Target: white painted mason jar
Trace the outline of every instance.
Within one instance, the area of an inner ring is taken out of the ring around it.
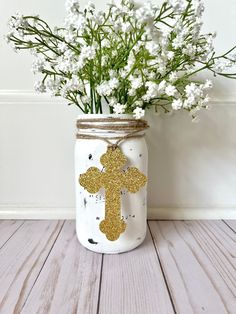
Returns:
[[[101,221],[105,219],[105,192],[102,187],[97,194],[90,194],[79,182],[80,175],[84,173],[91,167],[96,167],[100,170],[105,171],[100,161],[101,156],[106,153],[108,145],[104,140],[92,138],[95,136],[110,138],[110,142],[115,143],[114,137],[122,137],[128,134],[124,131],[116,131],[109,129],[103,130],[91,127],[91,129],[79,129],[75,147],[75,174],[76,196],[76,230],[78,239],[81,244],[88,249],[94,252],[112,254],[125,252],[133,249],[141,244],[145,238],[146,233],[147,205],[146,197],[147,191],[146,185],[140,188],[138,192],[134,193],[130,193],[125,189],[121,190],[121,217],[126,224],[126,228],[117,240],[113,241],[108,240],[105,234],[100,231],[99,226]],[[119,147],[127,159],[127,163],[123,168],[124,171],[130,167],[136,167],[142,173],[147,176],[148,154],[145,137],[140,135],[144,135],[144,131],[140,131],[137,137],[132,137],[120,142]],[[100,119],[99,126],[104,125],[109,126],[112,122],[100,122],[104,118],[120,118],[124,125],[130,122],[123,120],[132,118],[132,115],[97,114],[87,115],[79,115],[78,121],[91,118],[90,125],[97,125],[96,119]],[[81,134],[87,136],[91,138],[79,138]]]

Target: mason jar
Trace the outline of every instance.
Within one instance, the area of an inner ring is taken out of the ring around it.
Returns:
[[[145,238],[146,232],[147,208],[147,191],[146,184],[135,193],[131,193],[124,189],[120,189],[120,215],[126,226],[125,231],[120,234],[119,238],[114,241],[109,240],[99,227],[101,222],[105,219],[105,191],[102,186],[97,193],[91,194],[80,183],[80,176],[85,173],[91,167],[95,167],[104,173],[106,170],[102,165],[100,159],[102,155],[106,153],[109,143],[115,144],[117,142],[116,138],[122,138],[130,134],[129,127],[131,120],[133,124],[138,123],[131,115],[124,114],[116,115],[112,114],[108,115],[102,114],[87,114],[78,116],[78,121],[82,126],[84,121],[89,121],[89,128],[78,128],[77,138],[75,146],[75,176],[76,198],[76,230],[78,239],[81,244],[88,249],[94,252],[112,254],[125,252],[133,249],[141,244]],[[132,136],[120,141],[119,148],[125,156],[127,161],[121,171],[126,171],[131,167],[135,167],[143,174],[147,177],[148,153],[144,134],[146,130],[140,130]],[[114,124],[125,125],[122,129],[118,130],[114,129]],[[115,122],[111,119],[116,118]]]

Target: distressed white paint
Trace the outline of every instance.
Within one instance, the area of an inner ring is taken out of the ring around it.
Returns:
[[[133,249],[144,241],[146,234],[146,223],[147,215],[146,186],[141,188],[137,193],[130,193],[125,189],[122,190],[120,201],[121,206],[120,217],[126,224],[126,229],[117,240],[113,241],[108,240],[104,233],[100,231],[100,223],[106,219],[105,214],[105,192],[102,187],[97,194],[92,194],[87,191],[78,182],[80,175],[86,172],[90,167],[95,167],[101,170],[103,169],[100,160],[101,156],[107,151],[107,143],[97,139],[77,139],[75,147],[75,177],[76,199],[76,225],[77,235],[80,243],[89,249],[101,253],[120,253]],[[124,166],[124,170],[128,167],[137,167],[141,173],[147,175],[148,157],[146,142],[144,137],[137,137],[121,142],[120,147],[128,162]],[[109,130],[105,131],[92,128],[84,130],[80,129],[79,134],[103,136],[107,138],[127,135],[129,133]],[[96,118],[107,118],[116,115],[91,115]],[[124,119],[130,118],[130,115],[120,115],[119,118]],[[105,124],[109,128],[109,123],[99,123],[99,127]],[[80,120],[88,116],[82,115],[77,118]],[[129,122],[121,122],[125,126]],[[90,124],[96,126],[96,121]],[[104,167],[104,173],[107,167]],[[116,141],[112,140],[113,144]]]
[[[25,13],[38,13],[56,25],[63,20],[64,10],[63,6],[64,0],[41,1],[17,0],[8,1],[4,0],[0,2],[0,158],[0,217],[21,217],[27,214],[31,217],[73,217],[75,202],[73,167],[73,150],[75,138],[75,122],[79,111],[75,108],[66,106],[62,100],[32,94],[33,76],[30,71],[31,57],[28,53],[14,54],[2,39],[7,30],[6,23],[9,16],[18,11]],[[201,122],[194,126],[186,115],[148,117],[152,127],[148,132],[147,138],[149,149],[149,182],[148,201],[150,208],[160,208],[149,212],[152,218],[155,211],[157,217],[172,217],[195,218],[205,214],[207,218],[212,217],[231,217],[235,215],[236,201],[236,138],[236,105],[235,82],[218,78],[213,96],[218,101],[212,103],[213,111],[201,113]],[[218,36],[216,43],[219,53],[235,44],[231,32],[236,26],[236,1],[227,0],[227,6],[219,1],[206,0],[205,30],[217,30]],[[103,6],[106,1],[100,0],[95,2]]]

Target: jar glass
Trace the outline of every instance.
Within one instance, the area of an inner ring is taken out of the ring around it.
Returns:
[[[121,190],[121,216],[126,224],[126,228],[117,240],[113,241],[108,240],[105,234],[100,231],[99,225],[105,216],[105,192],[102,187],[97,194],[90,194],[85,188],[80,185],[79,180],[80,175],[84,173],[91,167],[96,167],[101,170],[103,167],[100,161],[101,156],[107,151],[108,144],[104,141],[100,139],[92,139],[77,138],[75,146],[75,175],[76,197],[76,230],[78,239],[82,245],[88,249],[96,252],[112,254],[125,252],[133,249],[142,243],[145,238],[146,233],[147,205],[146,196],[147,192],[146,185],[140,189],[137,193],[130,193],[125,189]],[[123,169],[124,171],[129,167],[134,167],[138,168],[140,172],[147,176],[148,155],[146,142],[144,136],[140,137],[132,137],[121,142],[119,146],[122,152],[127,157],[127,162]],[[132,115],[97,114],[87,115],[79,115],[78,120],[91,119],[89,123],[92,129],[79,129],[78,134],[109,138],[128,135],[127,131],[113,131],[112,126],[115,122],[104,122],[100,119],[114,118],[125,119],[132,119]],[[96,119],[99,119],[99,125],[106,125],[106,130],[97,129],[92,127],[98,125]],[[144,134],[144,131],[140,131],[138,135]],[[123,121],[122,124],[128,124],[128,121]],[[114,139],[109,141],[115,143]],[[111,129],[108,128],[110,123]]]

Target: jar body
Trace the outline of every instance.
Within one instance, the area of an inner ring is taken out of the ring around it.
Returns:
[[[121,190],[121,216],[126,224],[126,228],[117,240],[111,241],[106,238],[105,234],[100,231],[99,226],[100,222],[105,218],[105,192],[102,187],[97,194],[90,194],[86,189],[79,184],[79,176],[84,173],[91,167],[96,167],[101,170],[103,168],[100,162],[100,158],[107,150],[108,143],[100,139],[77,139],[75,146],[75,175],[76,197],[76,230],[78,239],[83,246],[95,252],[111,254],[125,252],[131,250],[141,244],[145,238],[146,232],[147,207],[146,196],[147,192],[146,185],[140,189],[137,193],[130,193],[125,189]],[[140,171],[147,176],[148,155],[145,137],[133,137],[121,142],[119,146],[122,152],[127,157],[127,163],[123,169],[125,170],[129,167],[136,167]],[[102,136],[113,136],[115,132],[107,130]],[[114,115],[93,115],[94,118],[111,117]],[[89,130],[91,134],[96,135],[97,130]],[[127,115],[119,115],[120,118],[127,118]],[[80,116],[79,119],[87,118],[89,116]],[[101,130],[99,134],[101,137]]]

